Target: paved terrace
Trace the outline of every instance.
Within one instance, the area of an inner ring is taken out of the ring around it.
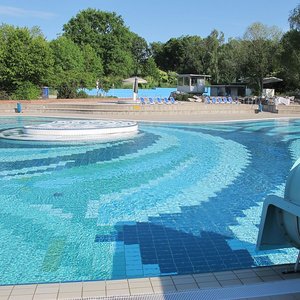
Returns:
[[[232,271],[187,275],[183,275],[134,279],[99,281],[60,283],[0,286],[0,300],[18,300],[75,299],[103,299],[107,298],[112,299],[165,299],[161,295],[169,295],[171,299],[283,299],[300,299],[300,273],[293,273],[285,274],[281,272],[293,268],[288,265],[279,265],[281,266],[266,267]],[[141,295],[153,295],[152,298],[145,298]],[[194,297],[188,297],[189,293],[194,294]]]
[[[296,299],[300,299],[300,273],[283,274],[285,270],[292,269],[292,265],[278,265],[278,266],[221,272],[148,278],[120,280],[64,283],[38,284],[0,286],[0,300],[7,300],[72,299],[183,299]],[[255,113],[256,105],[215,104],[207,105],[199,103],[184,103],[160,106],[156,105],[149,105],[143,106],[135,104],[108,104],[110,99],[102,100],[98,99],[88,100],[76,100],[22,101],[23,112],[19,114],[15,113],[16,101],[0,101],[0,115],[11,116],[52,116],[67,117],[124,119],[159,122],[175,122],[194,123],[237,120],[257,120],[292,117],[300,118],[300,111],[298,107],[286,110],[282,113],[273,113],[267,112]]]
[[[84,118],[118,119],[142,121],[197,123],[213,121],[220,121],[269,119],[287,117],[300,117],[300,105],[287,106],[281,105],[269,109],[277,113],[265,112],[257,113],[257,105],[241,104],[208,104],[192,102],[179,102],[176,104],[165,105],[167,104],[141,105],[137,103],[128,104],[128,99],[119,100],[110,98],[108,99],[51,99],[47,100],[19,101],[22,106],[22,112],[20,115],[65,117]],[[0,115],[19,115],[16,113],[17,101],[0,101]]]

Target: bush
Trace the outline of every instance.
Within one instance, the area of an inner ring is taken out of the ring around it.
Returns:
[[[174,98],[178,101],[188,101],[188,98],[192,98],[194,96],[191,94],[175,94],[175,97]]]
[[[8,100],[10,98],[8,93],[6,91],[2,90],[1,92],[0,90],[0,100]]]
[[[77,92],[76,98],[89,98],[89,96],[85,91],[81,90]]]
[[[73,99],[77,97],[77,88],[76,84],[72,83],[62,83],[58,88],[57,100],[58,99]]]
[[[286,92],[286,96],[293,96],[298,99],[300,99],[300,90],[298,89],[294,90],[296,91],[292,91]]]
[[[30,82],[25,82],[23,85],[18,87],[12,95],[12,97],[11,98],[15,100],[31,100],[40,98],[41,93],[41,89]]]

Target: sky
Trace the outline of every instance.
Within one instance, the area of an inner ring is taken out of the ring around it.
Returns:
[[[269,26],[277,26],[284,32],[289,30],[288,18],[291,10],[300,4],[300,0],[187,0],[72,0],[0,0],[0,22],[16,26],[27,27],[39,26],[48,40],[54,39],[63,33],[63,26],[80,11],[89,8],[93,8],[110,12],[115,12],[123,18],[125,25],[148,42],[166,42],[171,38],[186,35],[197,35],[203,37],[208,36],[213,29],[224,32],[226,39],[242,37],[248,26],[257,21]]]

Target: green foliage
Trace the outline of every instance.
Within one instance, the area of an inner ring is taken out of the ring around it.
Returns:
[[[10,98],[8,93],[7,92],[2,90],[1,92],[0,90],[0,100],[8,100]]]
[[[82,90],[81,90],[77,92],[76,98],[80,98],[81,99],[85,98],[89,98],[88,94],[84,91]]]
[[[243,60],[242,43],[240,40],[232,39],[227,43],[222,45],[219,50],[218,68],[219,70],[219,81],[222,83],[231,83],[236,82],[242,77],[241,68],[241,63]]]
[[[290,24],[290,28],[293,29],[298,30],[299,32],[300,28],[300,4],[298,4],[296,8],[294,8],[291,12],[288,20]]]
[[[250,82],[259,95],[263,94],[262,93],[263,85],[263,78],[269,74],[275,72],[276,61],[276,57],[278,50],[279,38],[281,34],[280,30],[275,27],[269,27],[260,23],[255,23],[250,26],[247,29],[244,36],[243,47],[244,60],[243,61],[243,73],[245,77],[249,78]]]
[[[131,33],[131,50],[133,62],[133,74],[138,75],[144,74],[144,68],[147,63],[150,53],[150,51],[147,43],[145,39],[139,36],[134,33]]]
[[[52,79],[52,85],[56,87],[66,80],[75,83],[79,84],[82,79],[84,79],[84,59],[83,54],[80,48],[71,40],[65,37],[60,37],[50,43],[53,54],[54,60],[54,68],[53,66],[55,76]]]
[[[205,74],[208,74],[212,76],[212,82],[217,84],[220,83],[220,75],[221,71],[219,69],[220,51],[221,47],[224,42],[224,36],[222,32],[220,34],[217,30],[213,30],[209,36],[205,39],[205,55],[203,59],[204,65],[204,70]]]
[[[35,100],[40,98],[41,94],[41,89],[34,85],[33,83],[29,82],[25,82],[17,88],[13,94],[12,93],[11,99],[18,100]]]
[[[141,63],[141,75],[145,77],[150,77],[157,78],[159,75],[159,70],[153,58],[151,57]]]
[[[72,99],[77,97],[77,83],[75,82],[64,82],[59,85],[57,91],[58,89],[57,99]]]
[[[6,24],[0,26],[0,89],[5,91],[10,94],[14,93],[23,83],[28,81],[35,85],[40,86],[47,85],[49,78],[49,69],[50,71],[53,63],[50,49],[47,42],[40,32],[38,28],[34,27],[33,29],[15,27]]]
[[[96,52],[91,46],[87,44],[82,46],[82,50],[84,61],[84,70],[83,70],[86,75],[84,87],[88,87],[91,88],[95,86],[95,83],[97,79],[102,77],[103,75],[103,67],[102,62],[100,57],[98,57]]]
[[[182,36],[178,38],[172,38],[165,43],[155,42],[149,46],[145,39],[130,31],[121,17],[116,14],[89,8],[81,11],[63,26],[64,35],[48,43],[38,27],[34,27],[30,29],[11,26],[4,24],[0,26],[0,98],[37,99],[40,95],[40,87],[48,86],[58,89],[58,98],[66,98],[85,97],[83,93],[77,94],[78,88],[94,88],[99,80],[99,87],[107,90],[113,87],[121,87],[123,79],[135,75],[143,77],[148,81],[147,87],[159,86],[163,87],[176,86],[177,73],[184,73],[207,74],[212,76],[211,83],[221,83],[226,84],[238,81],[241,78],[247,79],[249,83],[259,94],[262,90],[262,81],[265,76],[279,76],[284,79],[283,88],[292,91],[298,91],[300,87],[300,3],[295,9],[291,11],[289,19],[291,30],[284,34],[275,26],[267,26],[260,23],[254,23],[248,27],[242,39],[231,39],[225,44],[223,32],[213,30],[207,37],[193,36]]]
[[[134,61],[132,55],[133,40],[137,40],[136,38],[124,24],[124,22],[122,18],[114,13],[100,11],[91,8],[81,11],[66,24],[63,27],[64,35],[72,40],[78,45],[90,45],[96,52],[98,57],[100,57],[103,63],[104,74],[107,76],[117,76],[126,77],[134,72]]]
[[[175,72],[170,71],[166,74],[168,75],[167,80],[169,86],[174,87],[177,85],[177,73]]]
[[[191,94],[175,94],[175,99],[178,101],[189,101],[188,98],[192,98],[194,96]]]
[[[300,89],[300,58],[299,60],[300,54],[300,31],[295,30],[291,30],[284,35],[281,42],[281,48],[282,50],[280,54],[281,75],[284,80],[285,88],[288,90],[295,90]]]
[[[166,44],[156,43],[151,43],[151,51],[156,63],[161,70],[174,72],[184,74],[192,73],[199,74],[211,74],[214,82],[219,82],[219,71],[218,67],[219,55],[219,50],[224,40],[223,34],[215,30],[206,38],[204,40],[197,36],[185,36],[178,38],[172,38]]]

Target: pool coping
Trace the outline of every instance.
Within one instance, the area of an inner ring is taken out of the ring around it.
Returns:
[[[292,270],[294,264],[283,264],[264,267],[256,267],[249,269],[244,269],[229,271],[203,273],[184,275],[177,275],[158,277],[137,278],[113,280],[91,281],[65,282],[15,285],[4,285],[0,286],[0,300],[25,300],[29,299],[33,300],[50,299],[74,299],[95,298],[104,299],[114,297],[127,297],[129,299],[134,296],[149,295],[155,295],[180,293],[189,291],[193,291],[228,288],[228,287],[235,288],[246,286],[253,286],[260,284],[285,281],[286,286],[290,280],[300,280],[300,272],[282,273],[287,270]],[[299,289],[295,291],[300,297],[300,284],[298,284]],[[270,295],[277,293],[276,290],[270,290]],[[286,292],[282,292],[286,295]]]

